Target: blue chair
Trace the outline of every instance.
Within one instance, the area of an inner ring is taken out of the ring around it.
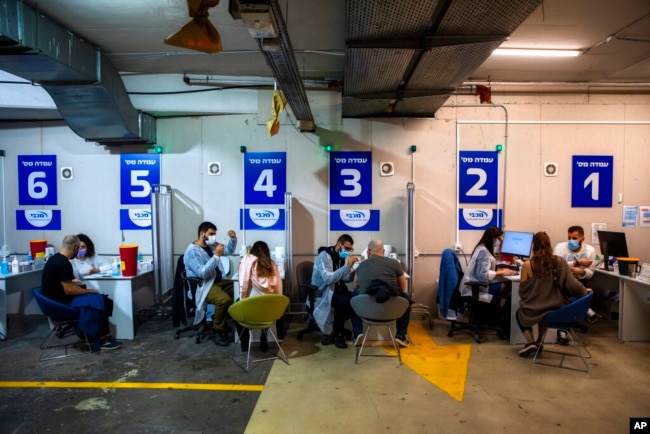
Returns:
[[[539,360],[542,346],[539,346],[533,359],[535,363],[543,364],[549,366],[575,370],[583,372],[589,372],[589,367],[586,360],[591,358],[591,353],[587,350],[586,345],[579,340],[573,329],[586,315],[591,303],[594,294],[590,292],[586,295],[558,309],[547,314],[539,324],[550,329],[554,329],[563,330],[567,332],[570,341],[569,345],[575,350],[576,354],[554,351],[549,350],[545,348],[543,353],[560,354],[560,359],[559,364],[554,364]],[[578,357],[584,365],[585,369],[578,368],[564,365],[564,361],[566,357]],[[541,342],[544,342],[546,331],[541,338]]]
[[[50,345],[55,335],[63,340],[66,336],[65,330],[72,328],[76,330],[80,312],[76,309],[48,298],[43,295],[40,287],[33,288],[33,294],[36,301],[43,314],[48,317],[57,324],[56,327],[50,329],[49,333],[43,341],[40,347],[43,351],[40,357],[41,361],[80,355],[90,352],[92,347],[86,335],[83,333],[84,341],[81,341],[81,349],[85,345],[86,351],[82,351],[71,353],[68,351],[68,347],[79,346],[78,340],[73,343],[65,343],[57,345]],[[63,354],[51,356],[47,353],[56,348],[63,348]]]

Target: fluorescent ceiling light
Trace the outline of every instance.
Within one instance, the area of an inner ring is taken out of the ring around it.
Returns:
[[[497,55],[503,55],[525,57],[575,57],[581,54],[579,50],[562,50],[540,49],[516,49],[500,48],[495,50],[492,54]]]

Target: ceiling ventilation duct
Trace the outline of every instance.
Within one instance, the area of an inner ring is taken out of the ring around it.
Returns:
[[[248,1],[230,0],[229,9],[231,16],[236,19],[241,19],[246,25],[251,35],[256,41],[269,66],[280,89],[284,94],[297,120],[297,126],[300,131],[313,131],[315,127],[313,117],[302,81],[284,20],[277,0]]]
[[[69,31],[61,27],[19,0],[6,0],[0,3],[0,69],[41,85],[51,96],[68,126],[77,134],[86,140],[108,145],[129,144],[152,144],[156,142],[156,122],[151,115],[136,110],[132,105],[119,74],[110,61],[97,49]]]

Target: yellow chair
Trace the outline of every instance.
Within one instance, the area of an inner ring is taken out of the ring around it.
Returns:
[[[231,354],[230,358],[247,373],[252,370],[251,364],[269,360],[281,359],[288,365],[289,363],[287,357],[281,347],[273,331],[270,327],[278,320],[282,317],[289,303],[289,298],[283,295],[277,294],[264,295],[251,297],[236,302],[231,305],[228,310],[229,315],[242,326],[245,327],[243,333],[249,333],[248,346],[248,350],[245,354]],[[251,360],[251,349],[252,341],[251,330],[261,330],[268,329],[268,333],[270,333],[278,348],[278,353],[271,352],[272,357],[258,358]],[[235,345],[235,352],[238,351],[239,345]],[[243,359],[245,355],[245,365]]]

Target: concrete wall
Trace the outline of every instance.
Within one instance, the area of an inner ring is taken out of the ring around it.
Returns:
[[[328,154],[321,146],[328,144],[341,151],[373,151],[373,209],[381,209],[381,229],[378,233],[352,232],[359,253],[370,239],[380,237],[404,255],[406,239],[406,185],[412,181],[415,186],[415,224],[417,256],[414,275],[415,300],[434,306],[440,252],[458,242],[469,255],[482,232],[456,230],[457,150],[494,150],[497,143],[505,144],[500,163],[505,229],[547,232],[554,243],[565,240],[568,226],[579,223],[589,232],[592,223],[606,223],[608,230],[626,231],[630,253],[650,263],[650,228],[621,228],[623,205],[650,205],[650,144],[650,96],[580,95],[509,96],[493,93],[493,100],[502,106],[476,106],[475,96],[453,97],[438,113],[436,119],[339,119],[333,109],[318,119],[332,119],[330,124],[319,124],[316,133],[298,133],[285,113],[279,134],[271,138],[264,127],[269,112],[223,116],[158,119],[158,142],[162,147],[162,183],[173,187],[174,252],[180,255],[195,237],[198,224],[205,219],[217,223],[221,239],[229,228],[238,229],[238,211],[243,202],[241,145],[249,151],[282,151],[287,153],[287,190],[293,194],[293,241],[294,263],[313,258],[318,246],[332,244],[340,234],[328,232]],[[30,239],[44,237],[57,247],[65,233],[85,232],[93,238],[100,254],[116,255],[121,242],[138,243],[144,255],[151,253],[151,237],[148,231],[119,231],[119,152],[142,152],[142,148],[109,148],[83,141],[62,123],[6,124],[0,131],[0,149],[5,150],[6,238],[11,250],[26,253]],[[59,207],[63,212],[63,231],[15,231],[18,190],[16,184],[17,154],[57,154],[57,165],[74,167],[73,181],[59,181]],[[585,154],[614,155],[614,203],[612,208],[571,208],[571,156]],[[284,245],[285,235],[281,232],[248,231],[240,234],[241,243],[264,239],[271,246]],[[379,177],[378,162],[391,160],[395,166],[395,176]],[[222,176],[207,176],[207,162],[221,161]],[[558,162],[558,177],[543,176],[544,162]]]

